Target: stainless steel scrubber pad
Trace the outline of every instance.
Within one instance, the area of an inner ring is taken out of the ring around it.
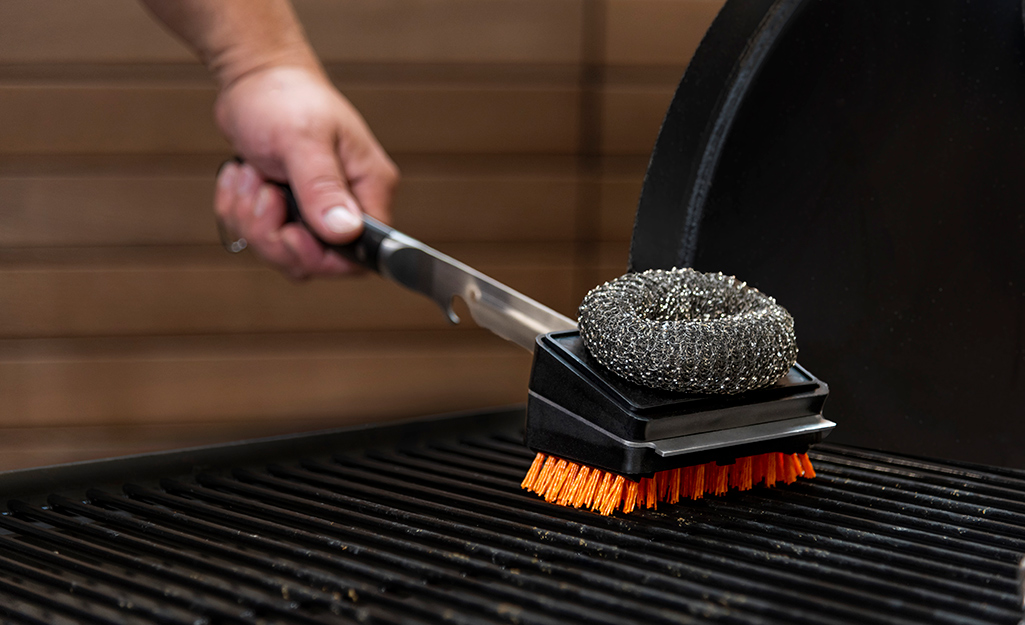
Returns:
[[[580,334],[590,354],[603,365],[625,379],[644,386],[677,392],[711,394],[736,394],[774,384],[796,363],[797,351],[793,319],[775,300],[731,276],[699,272],[689,268],[630,273],[592,289],[583,300],[579,310]]]

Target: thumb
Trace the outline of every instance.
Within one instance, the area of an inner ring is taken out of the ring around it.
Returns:
[[[341,167],[330,146],[310,141],[297,145],[284,160],[286,172],[304,219],[311,230],[325,242],[337,244],[347,243],[355,239],[362,230],[362,212],[341,172]]]

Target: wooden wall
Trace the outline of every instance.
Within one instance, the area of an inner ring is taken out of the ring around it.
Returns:
[[[530,355],[469,325],[451,328],[429,303],[375,277],[293,284],[244,255],[230,256],[219,248],[210,208],[214,171],[230,152],[211,120],[213,84],[189,53],[131,0],[0,0],[0,317],[0,469],[519,402],[524,400]],[[722,0],[296,0],[297,10],[334,80],[363,113],[404,174],[395,212],[396,226],[570,315],[589,286],[623,272],[636,199],[649,153],[674,86]]]

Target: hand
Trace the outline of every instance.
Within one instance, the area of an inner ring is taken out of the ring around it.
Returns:
[[[220,94],[216,106],[217,122],[245,164],[228,163],[219,171],[214,210],[225,228],[235,237],[246,239],[248,246],[262,258],[294,279],[352,273],[357,267],[321,245],[302,224],[286,223],[283,194],[267,180],[289,182],[308,226],[325,242],[341,244],[354,240],[362,230],[362,210],[385,223],[390,220],[390,202],[400,174],[355,108],[340,94],[320,72],[301,66],[276,66],[248,73],[226,87]]]

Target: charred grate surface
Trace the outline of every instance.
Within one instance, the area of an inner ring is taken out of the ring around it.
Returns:
[[[50,495],[45,506],[11,500],[0,520],[0,622],[21,623],[571,623],[700,623],[805,624],[894,623],[1018,624],[1023,618],[1022,561],[1025,550],[1025,471],[987,470],[834,446],[820,446],[811,454],[820,477],[784,488],[756,490],[609,518],[548,505],[517,487],[533,456],[510,435],[480,435],[328,456],[87,491],[83,497]]]

